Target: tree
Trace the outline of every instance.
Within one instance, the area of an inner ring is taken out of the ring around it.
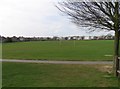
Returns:
[[[98,2],[97,1],[93,2],[87,2],[84,0],[82,1],[84,2],[77,2],[73,0],[66,0],[68,1],[59,2],[59,3],[56,7],[61,11],[63,12],[70,17],[71,21],[77,25],[77,26],[90,27],[89,31],[94,31],[100,29],[98,30],[102,30],[104,29],[109,31],[111,30],[115,31],[115,37],[114,42],[115,42],[114,46],[115,44],[114,59],[114,72],[117,77],[118,75],[117,71],[119,68],[119,64],[118,59],[119,53],[118,49],[119,51],[119,36],[120,20],[120,4],[119,0],[117,2],[117,0],[115,1],[111,0],[111,2],[104,1]]]
[[[11,37],[7,37],[6,40],[6,42],[13,42]]]

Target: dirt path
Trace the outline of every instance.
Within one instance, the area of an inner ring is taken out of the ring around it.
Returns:
[[[114,62],[110,61],[54,61],[40,60],[22,60],[8,59],[2,59],[4,60],[0,59],[0,62],[13,62],[26,63],[43,63],[56,64],[111,64]]]

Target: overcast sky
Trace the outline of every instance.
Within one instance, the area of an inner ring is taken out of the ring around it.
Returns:
[[[76,35],[85,36],[98,35],[102,35],[107,34],[107,32],[106,32],[103,34],[103,32],[101,32],[87,33],[86,31],[82,31],[86,28],[78,28],[77,26],[70,22],[70,21],[67,16],[64,15],[53,5],[57,3],[57,0],[0,0],[0,35],[5,36],[70,36]],[[108,32],[108,33],[112,33],[113,32]]]

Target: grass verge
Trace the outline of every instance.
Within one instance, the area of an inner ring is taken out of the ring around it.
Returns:
[[[25,63],[10,63],[4,62],[3,65],[3,83],[3,87],[118,87],[118,82],[117,78],[113,77],[110,71],[111,71],[111,66],[113,65],[73,65],[67,64],[69,65],[60,64],[62,65],[54,64],[49,64]]]

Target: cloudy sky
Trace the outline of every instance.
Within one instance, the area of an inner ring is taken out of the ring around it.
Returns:
[[[67,16],[64,15],[53,5],[57,4],[57,0],[0,0],[0,35],[5,36],[68,36],[79,35],[83,36],[98,35],[103,35],[103,34],[103,32],[100,32],[88,33],[85,31],[83,30],[86,28],[78,28],[77,26],[70,22],[70,21]],[[108,34],[107,33],[106,31],[104,34]],[[111,32],[107,32],[109,33],[113,33]]]

